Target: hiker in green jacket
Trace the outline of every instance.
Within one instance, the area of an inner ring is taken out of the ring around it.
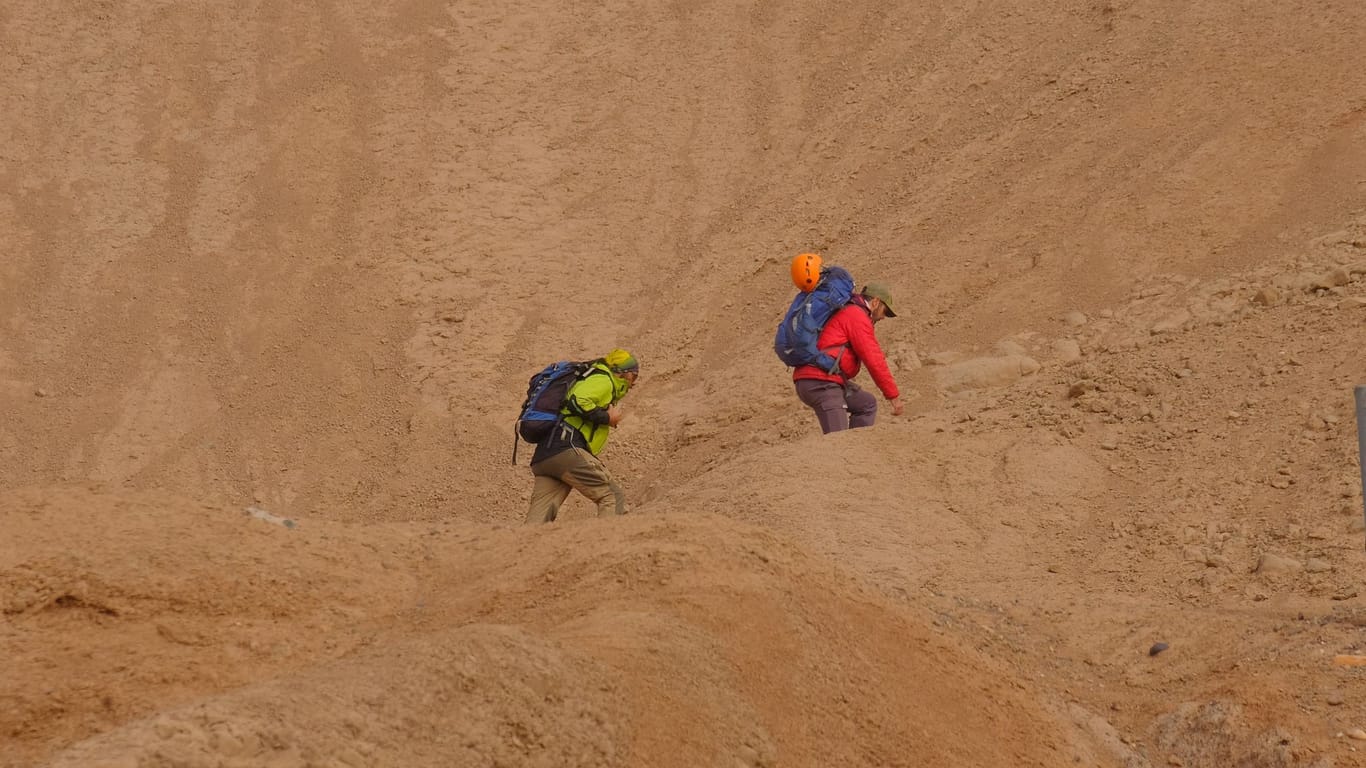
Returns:
[[[619,424],[623,415],[619,403],[639,377],[639,363],[634,356],[622,349],[615,349],[594,363],[590,371],[570,388],[560,413],[561,417],[548,437],[537,445],[530,464],[534,480],[527,523],[547,523],[555,520],[560,506],[572,490],[576,490],[596,504],[599,516],[620,515],[626,513],[624,493],[598,456],[605,446],[612,428]]]

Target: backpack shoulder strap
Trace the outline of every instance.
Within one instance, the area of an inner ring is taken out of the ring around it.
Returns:
[[[586,412],[578,406],[577,402],[571,395],[574,386],[580,382],[589,378],[595,375],[603,375],[609,373],[592,363],[588,363],[586,369],[576,374],[574,382],[566,392],[565,402],[563,407],[571,411],[571,415],[577,416],[581,418],[585,416]]]

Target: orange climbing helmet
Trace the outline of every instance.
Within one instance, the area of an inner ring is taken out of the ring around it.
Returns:
[[[810,292],[815,288],[820,279],[822,260],[821,255],[814,253],[801,253],[792,259],[790,268],[793,283],[801,292]]]

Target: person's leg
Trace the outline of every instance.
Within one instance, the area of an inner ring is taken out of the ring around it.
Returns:
[[[851,429],[872,426],[875,420],[878,405],[876,395],[862,389],[850,381],[844,391],[844,399],[848,409]]]
[[[562,453],[533,466],[534,481],[528,514],[526,519],[526,523],[552,523],[557,517],[559,508],[569,494],[571,487],[550,473],[559,468],[556,461]]]
[[[626,509],[624,492],[603,463],[596,456],[585,450],[575,448],[572,452],[578,459],[561,477],[562,480],[596,504],[599,517],[626,514]]]
[[[798,398],[815,412],[823,432],[827,434],[849,428],[850,424],[849,416],[846,406],[843,387],[836,383],[820,380],[802,379],[795,382]]]

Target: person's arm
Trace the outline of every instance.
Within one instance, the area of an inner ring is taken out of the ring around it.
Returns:
[[[613,392],[610,374],[594,374],[572,385],[567,398],[566,407],[571,414],[581,417],[585,422],[600,425],[614,425],[611,405]]]
[[[899,390],[875,335],[872,323],[866,314],[859,313],[857,320],[849,324],[849,343],[854,353],[867,368],[873,380],[886,399],[893,402],[894,411],[899,409]]]

